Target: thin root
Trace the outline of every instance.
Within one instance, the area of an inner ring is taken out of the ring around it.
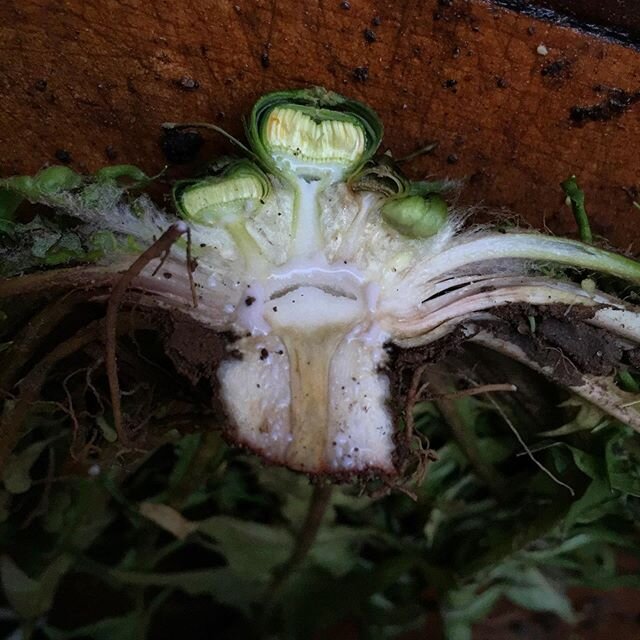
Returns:
[[[124,429],[121,403],[120,398],[120,388],[117,369],[116,339],[117,333],[117,315],[124,295],[135,279],[152,260],[165,257],[175,242],[186,233],[190,240],[189,229],[185,223],[176,223],[170,227],[159,239],[139,256],[134,262],[122,275],[113,288],[108,302],[105,323],[106,342],[105,347],[105,361],[112,406],[115,430],[121,443],[127,445],[129,438]],[[196,300],[191,270],[190,253],[188,241],[187,265],[194,304]]]

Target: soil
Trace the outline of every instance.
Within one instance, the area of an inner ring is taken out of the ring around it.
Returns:
[[[491,324],[490,329],[498,337],[506,339],[519,346],[530,359],[542,366],[551,367],[555,380],[567,386],[580,385],[585,374],[602,375],[611,374],[623,359],[622,349],[606,331],[588,325],[583,321],[593,315],[595,311],[594,307],[568,307],[561,305],[550,305],[535,307],[524,305],[509,305],[497,308],[494,314],[503,320],[503,324]]]
[[[556,347],[576,364],[581,371],[596,375],[612,375],[622,359],[622,349],[618,341],[602,330],[583,323],[549,317],[542,321],[536,333],[544,343]]]
[[[44,0],[9,0],[0,4],[0,60],[0,130],[7,153],[0,160],[0,175],[35,172],[60,149],[69,150],[73,169],[92,171],[105,164],[107,147],[117,151],[117,162],[136,164],[151,176],[157,174],[165,163],[157,148],[163,122],[207,121],[223,124],[231,134],[242,137],[242,117],[260,94],[270,90],[319,84],[365,101],[380,113],[386,128],[385,147],[398,157],[406,156],[427,140],[440,142],[435,151],[406,165],[413,178],[448,177],[464,180],[458,204],[498,208],[515,213],[539,228],[545,224],[556,234],[575,233],[575,224],[558,184],[574,172],[587,194],[587,206],[593,227],[623,249],[638,237],[637,215],[624,189],[638,188],[637,151],[629,142],[640,134],[637,102],[620,109],[594,87],[613,87],[632,96],[640,90],[640,52],[567,27],[506,10],[480,0],[462,0],[395,3],[315,3],[301,12],[295,3],[224,3],[213,15],[197,0],[188,11],[166,3],[159,12],[149,12],[143,0],[70,1],[59,6]],[[172,162],[202,161],[229,151],[227,143],[213,134],[206,134],[206,146],[194,145],[169,157]],[[606,101],[615,118],[602,118],[598,107]],[[621,3],[589,3],[617,11]],[[375,44],[362,36],[367,28],[376,34]],[[455,92],[441,85],[448,79],[456,79]],[[574,106],[581,125],[577,127],[569,115]],[[537,54],[539,44],[547,46],[548,57]],[[60,51],[54,62],[49,52]],[[635,13],[627,10],[629,25]],[[562,60],[572,62],[561,71]],[[621,93],[613,103],[625,102]],[[268,67],[261,61],[268,52]]]
[[[161,332],[167,356],[171,359],[178,372],[189,380],[195,387],[203,380],[209,383],[213,389],[217,389],[217,378],[216,374],[219,364],[226,356],[226,347],[227,341],[222,335],[181,313],[173,312],[166,318]]]
[[[624,353],[619,343],[605,331],[587,324],[585,320],[593,316],[595,307],[568,307],[561,305],[535,306],[511,304],[495,308],[492,313],[497,320],[477,323],[484,329],[519,346],[530,359],[542,366],[551,367],[556,381],[568,386],[581,384],[584,374],[609,375],[624,361],[634,365],[640,358],[635,352]],[[412,372],[419,364],[436,363],[459,356],[467,339],[461,331],[455,331],[444,338],[426,346],[402,350],[391,345],[388,372],[394,389],[398,389],[401,396],[405,393]]]

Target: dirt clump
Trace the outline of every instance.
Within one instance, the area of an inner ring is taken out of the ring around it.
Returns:
[[[183,314],[171,313],[163,323],[162,334],[167,356],[171,359],[178,372],[189,380],[194,386],[203,380],[215,386],[217,380],[216,372],[221,361],[226,355],[226,341],[218,332],[205,326]]]

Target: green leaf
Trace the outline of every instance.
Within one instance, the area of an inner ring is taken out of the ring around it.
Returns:
[[[47,636],[52,640],[70,640],[76,638],[96,640],[139,640],[141,637],[141,626],[145,622],[137,611],[124,615],[125,616],[105,618],[95,623],[71,630],[62,630],[47,626],[43,629]]]
[[[75,189],[82,183],[83,178],[69,167],[55,165],[44,169],[35,176],[15,176],[0,181],[0,217],[11,218],[20,201],[25,198],[32,202],[46,201],[53,196],[57,196],[64,191]]]
[[[442,612],[445,625],[447,640],[471,640],[471,629],[473,624],[487,616],[503,593],[505,588],[498,583],[480,591],[478,585],[470,585],[451,590],[446,595]]]
[[[308,561],[313,564],[329,571],[334,575],[338,576],[346,574],[355,567],[359,560],[359,547],[365,542],[375,536],[376,532],[372,529],[358,528],[342,526],[324,526],[319,532],[316,540],[309,554]]]
[[[553,613],[570,623],[574,622],[574,614],[569,600],[566,595],[554,587],[538,568],[530,567],[524,568],[520,567],[517,571],[515,583],[505,587],[504,595],[513,602],[518,605],[533,611],[548,612]]]
[[[178,459],[174,466],[168,481],[168,487],[172,488],[178,485],[189,471],[189,469],[201,443],[202,437],[198,432],[193,434],[189,434],[181,438],[175,445],[175,452]]]
[[[46,251],[44,258],[44,263],[53,266],[60,264],[66,263],[73,260],[80,260],[86,255],[80,239],[75,233],[69,233],[62,235],[58,241]]]
[[[598,407],[579,398],[575,397],[559,405],[563,407],[577,407],[578,411],[574,419],[560,427],[553,430],[542,432],[538,435],[546,437],[557,437],[567,435],[581,431],[590,431],[604,426],[610,421],[607,417]]]
[[[604,507],[614,500],[618,498],[617,494],[613,493],[607,481],[602,478],[596,478],[590,484],[582,496],[571,505],[563,522],[563,529],[565,532],[570,530],[573,525],[580,523],[590,522],[597,519],[602,516],[605,511]]]
[[[71,557],[66,555],[60,555],[35,579],[30,577],[18,567],[10,556],[5,555],[0,558],[0,578],[5,595],[10,604],[23,619],[32,619],[44,614],[50,609],[57,585],[68,569],[72,561]]]
[[[283,564],[289,557],[293,544],[293,538],[289,532],[282,528],[225,516],[214,516],[198,523],[198,530],[203,533],[215,539],[217,549],[226,559],[231,569],[243,578],[266,581],[270,577],[272,570]]]
[[[605,457],[608,477],[611,487],[624,493],[640,497],[640,443],[637,436],[633,433],[629,433],[625,430],[609,440],[606,447]]]
[[[16,494],[26,493],[31,486],[31,480],[30,473],[31,469],[49,443],[56,439],[57,436],[46,440],[34,443],[18,453],[11,455],[3,471],[2,477],[6,489],[9,493]]]
[[[65,521],[70,509],[72,508],[72,491],[68,488],[63,486],[54,490],[50,496],[47,510],[44,516],[43,526],[44,530],[50,533],[56,533],[61,531],[65,525]]]
[[[62,546],[67,545],[78,550],[86,549],[94,542],[111,522],[115,515],[109,503],[109,495],[101,483],[89,478],[81,478],[72,484],[72,499],[70,507],[64,513],[64,526],[58,538],[58,544]]]
[[[596,479],[604,477],[604,471],[602,461],[595,456],[587,452],[572,446],[567,446],[572,455],[575,464],[582,472],[592,479]]]
[[[82,182],[82,176],[66,166],[51,166],[40,171],[33,180],[33,184],[39,196],[44,196],[57,194],[63,191],[70,190],[78,187]]]
[[[145,586],[152,586],[179,589],[190,595],[210,595],[218,602],[232,606],[248,614],[250,605],[258,600],[264,594],[264,582],[256,579],[250,575],[246,576],[240,575],[230,567],[216,567],[214,568],[180,572],[166,573],[128,571],[116,569],[109,572],[112,577],[126,584]]]
[[[119,249],[118,241],[116,237],[112,232],[102,230],[95,233],[90,239],[91,250],[98,252],[102,255],[113,253]]]
[[[5,220],[13,220],[16,211],[23,200],[23,197],[18,193],[6,188],[0,188],[0,221]],[[0,232],[6,232],[6,228],[0,227]]]
[[[613,531],[609,531],[604,529],[590,528],[565,540],[550,540],[548,548],[521,552],[522,557],[537,561],[547,561],[558,556],[570,554],[591,546],[601,547],[607,544],[615,544],[619,546],[629,546],[629,540]]]

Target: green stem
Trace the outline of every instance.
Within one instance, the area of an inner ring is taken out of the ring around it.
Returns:
[[[572,176],[561,184],[563,190],[569,199],[574,217],[578,226],[580,237],[583,242],[590,244],[593,242],[593,238],[588,218],[585,207],[585,197],[584,193],[578,186],[575,176]]]
[[[492,233],[482,237],[462,242],[420,264],[417,271],[421,273],[428,273],[432,282],[436,277],[449,274],[456,269],[480,262],[503,259],[521,259],[544,263],[552,263],[604,273],[636,283],[640,283],[640,262],[612,252],[597,248],[579,241],[552,237],[537,233],[514,233],[500,234]]]

